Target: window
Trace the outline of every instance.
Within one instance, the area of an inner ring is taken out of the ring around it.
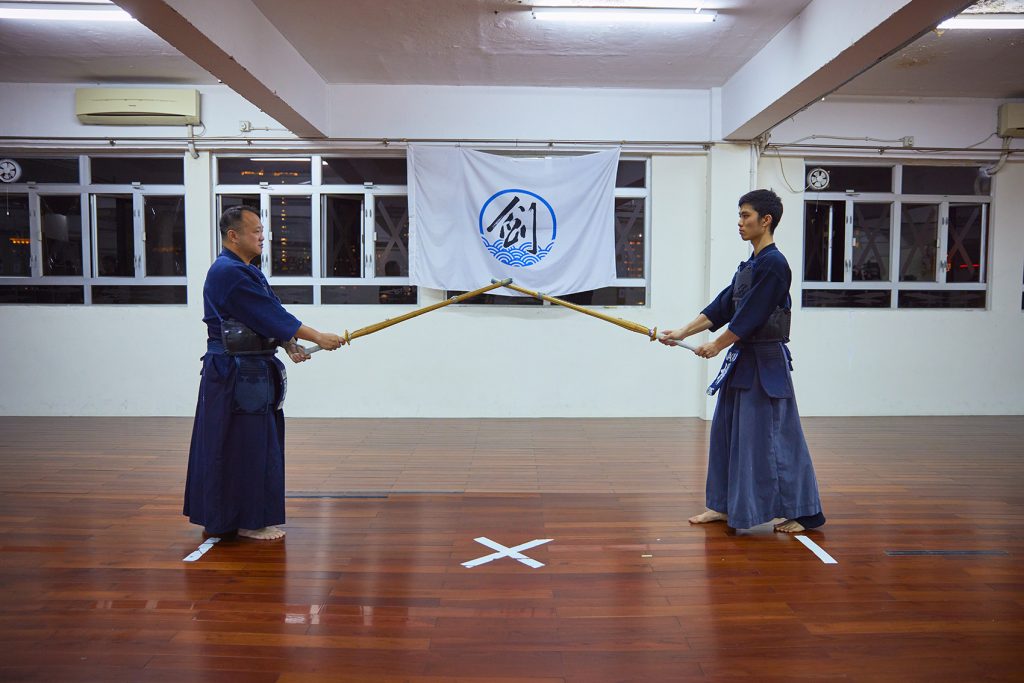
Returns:
[[[184,165],[181,157],[139,157],[103,156],[64,158],[29,158],[1,154],[18,162],[22,170],[20,178],[5,187],[4,206],[0,207],[0,303],[119,304],[182,304],[186,303],[184,196]]]
[[[985,308],[987,293],[986,268],[991,180],[976,166],[808,164],[806,170],[813,190],[806,191],[804,205],[804,251],[802,300],[805,307],[888,308]]]
[[[647,159],[626,158],[620,160],[617,170],[615,187],[615,232],[616,282],[611,286],[595,290],[574,293],[559,298],[581,305],[608,306],[645,306],[648,300],[647,284],[649,253],[646,237],[649,218],[649,164]],[[492,295],[481,295],[463,303],[481,305],[542,305],[541,301],[530,298]],[[464,292],[450,291],[445,294],[450,297]]]
[[[218,213],[233,205],[245,204],[258,211],[268,232],[260,265],[284,303],[329,304],[416,304],[418,291],[408,283],[408,239],[409,222],[405,157],[355,157],[315,155],[302,157],[257,157],[222,156],[217,159],[217,181]]]

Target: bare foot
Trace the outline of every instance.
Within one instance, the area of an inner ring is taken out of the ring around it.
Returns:
[[[273,540],[281,538],[285,536],[285,531],[277,527],[270,526],[255,530],[243,529],[238,529],[238,535],[259,540]]]
[[[774,531],[788,533],[798,533],[806,530],[797,520],[787,520],[774,525]]]
[[[700,524],[718,521],[727,521],[727,515],[713,510],[708,509],[703,513],[689,518],[688,521],[692,524]]]

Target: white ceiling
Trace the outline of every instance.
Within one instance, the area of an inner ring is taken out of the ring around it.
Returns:
[[[12,20],[0,19],[0,82],[36,83],[81,83],[104,82],[131,83],[216,83],[216,79],[143,25],[136,22],[80,22]]]
[[[328,83],[681,88],[705,88],[723,85],[736,70],[753,56],[808,4],[809,0],[725,0],[703,3],[719,12],[714,24],[616,27],[598,24],[576,25],[537,21],[519,0],[349,0],[342,5],[324,0],[254,0],[255,5]]]
[[[838,91],[843,95],[905,97],[959,97],[1004,99],[1024,97],[1024,30],[949,30],[941,32],[931,31],[852,81]]]
[[[261,12],[327,84],[349,83],[662,88],[706,88],[722,85],[805,7],[810,0],[706,0],[703,5],[720,13],[715,24],[651,28],[576,27],[536,21],[518,0],[291,0],[252,0],[252,12]],[[79,23],[0,20],[0,82],[135,83],[212,83],[218,80],[139,23]],[[1024,31],[932,31],[844,86],[839,92],[847,95],[989,97],[1024,97]],[[1003,11],[1020,11],[1020,0],[987,0]]]

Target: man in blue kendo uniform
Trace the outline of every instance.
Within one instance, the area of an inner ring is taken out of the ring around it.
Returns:
[[[235,206],[224,211],[218,223],[224,248],[209,270],[204,284],[204,319],[209,331],[190,450],[183,511],[192,523],[203,525],[208,535],[237,534],[266,541],[282,537],[286,533],[275,525],[285,523],[284,484],[284,417],[282,408],[287,384],[283,363],[275,357],[277,345],[284,345],[294,363],[309,359],[295,339],[310,340],[326,350],[336,349],[344,342],[338,335],[320,332],[302,323],[284,309],[259,268],[249,263],[262,254],[264,229],[258,215],[246,206]]]
[[[727,324],[727,329],[715,339],[696,348],[695,354],[709,359],[731,346],[720,372],[708,391],[709,395],[720,392],[712,422],[706,490],[706,511],[688,519],[692,524],[726,520],[731,528],[748,528],[781,518],[774,530],[792,533],[821,526],[825,522],[813,467],[800,423],[791,376],[791,356],[788,349],[791,309],[789,293],[792,277],[788,262],[774,243],[774,233],[784,212],[780,198],[771,190],[754,190],[739,199],[739,236],[754,247],[752,258],[741,263],[731,283],[688,326],[662,332],[659,340],[667,344],[706,330],[715,331]]]

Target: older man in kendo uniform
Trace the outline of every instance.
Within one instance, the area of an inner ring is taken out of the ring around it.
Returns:
[[[752,244],[754,252],[750,259],[741,263],[731,283],[686,327],[663,332],[659,339],[666,344],[706,330],[716,331],[727,324],[727,329],[715,339],[698,347],[694,353],[709,359],[731,346],[720,371],[707,394],[720,392],[712,423],[706,489],[706,511],[689,519],[691,523],[726,521],[732,528],[748,528],[781,518],[774,530],[792,533],[821,526],[825,522],[813,467],[800,423],[791,376],[792,360],[788,347],[791,311],[790,288],[792,276],[787,261],[774,243],[774,232],[782,218],[782,200],[771,190],[754,190],[739,199],[739,231],[742,239]]]
[[[295,339],[308,340],[327,350],[337,349],[343,342],[338,335],[318,331],[302,323],[284,309],[260,269],[250,263],[262,254],[264,229],[257,213],[242,205],[225,210],[218,222],[224,248],[209,270],[204,284],[204,319],[208,332],[190,451],[183,512],[191,522],[203,526],[207,535],[237,534],[266,541],[282,537],[285,532],[276,526],[285,522],[284,485],[284,417],[282,408],[287,386],[284,364],[275,357],[277,346],[284,346],[294,363],[309,359]]]

